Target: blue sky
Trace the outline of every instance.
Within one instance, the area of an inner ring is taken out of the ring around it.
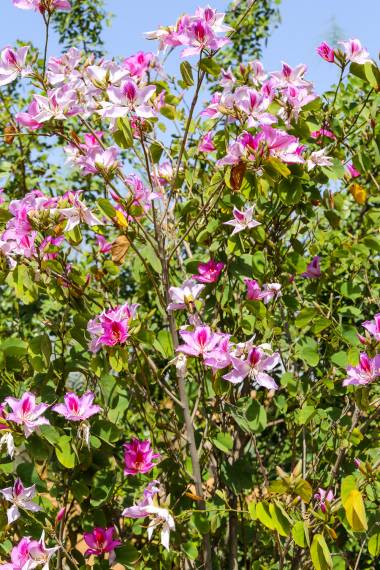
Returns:
[[[279,69],[281,59],[293,65],[303,62],[309,66],[309,78],[314,80],[318,91],[326,90],[336,77],[336,68],[322,61],[315,53],[315,47],[321,41],[329,37],[334,26],[338,26],[342,32],[342,38],[358,37],[369,50],[373,58],[377,58],[380,47],[378,39],[378,23],[380,19],[380,0],[291,0],[283,0],[281,6],[282,23],[270,38],[268,45],[264,50],[263,62],[268,70]],[[209,1],[212,6],[222,10],[227,6],[228,0],[142,0],[138,1],[126,0],[107,0],[107,9],[116,15],[111,28],[105,30],[104,37],[109,54],[127,56],[141,49],[155,51],[155,43],[146,41],[143,36],[143,32],[156,28],[161,25],[174,23],[179,14],[188,11],[193,11],[199,5],[205,5]],[[43,25],[38,14],[15,9],[11,0],[0,0],[0,15],[2,26],[0,41],[2,46],[14,43],[18,37],[26,41],[32,40],[39,47],[43,42]],[[53,38],[49,51],[50,55],[59,53],[60,49]]]

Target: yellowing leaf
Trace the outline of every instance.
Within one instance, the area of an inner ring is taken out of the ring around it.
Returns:
[[[313,539],[310,551],[312,561],[315,569],[318,570],[329,570],[333,568],[333,564],[331,556],[327,545],[324,538],[322,534],[316,534]]]
[[[343,506],[345,510],[347,519],[353,531],[358,532],[366,531],[368,527],[364,503],[362,496],[359,490],[353,489],[348,495],[344,501]]]
[[[367,194],[365,189],[357,183],[353,183],[350,187],[350,191],[354,199],[357,203],[362,205],[365,204],[367,198]]]
[[[124,215],[121,211],[117,210],[115,215],[116,221],[119,227],[125,228],[128,227],[128,222]]]

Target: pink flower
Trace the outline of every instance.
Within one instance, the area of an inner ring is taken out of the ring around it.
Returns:
[[[314,497],[318,502],[317,507],[319,507],[323,513],[325,513],[330,502],[334,500],[335,496],[332,490],[325,490],[321,488],[318,488],[318,493],[315,494]]]
[[[191,306],[205,287],[205,285],[197,284],[194,280],[190,279],[184,282],[180,287],[170,287],[169,292],[171,302],[166,309],[173,311],[174,310],[185,309]]]
[[[134,318],[138,304],[134,304],[130,305],[126,303],[114,309],[104,311],[94,319],[88,322],[87,329],[90,334],[92,339],[89,347],[91,352],[97,352],[103,345],[108,346],[123,345],[129,336],[129,322]]]
[[[175,529],[174,519],[167,509],[157,506],[154,502],[154,496],[159,492],[158,481],[154,481],[150,482],[144,491],[144,497],[136,504],[127,508],[122,512],[122,516],[135,519],[148,517],[151,519],[148,526],[148,539],[151,540],[155,528],[160,527],[161,529],[161,543],[167,550],[169,549],[170,531]]]
[[[216,347],[204,356],[204,364],[212,368],[213,372],[216,372],[217,370],[225,368],[231,364],[231,351],[233,350],[233,346],[230,342],[230,335],[226,334],[221,335],[220,341]]]
[[[351,178],[355,178],[360,176],[361,174],[353,165],[352,163],[347,163],[346,166],[346,172]]]
[[[29,392],[25,392],[19,400],[12,397],[6,397],[5,402],[13,410],[7,416],[7,420],[23,426],[24,433],[27,439],[34,431],[36,431],[40,425],[46,425],[50,422],[44,417],[42,415],[49,407],[49,405],[42,403],[37,405],[35,395]]]
[[[251,128],[260,124],[265,124],[270,125],[277,122],[276,116],[266,112],[266,111],[270,103],[270,100],[252,88],[244,87],[240,87],[236,90],[235,97],[235,106],[248,116],[247,126]]]
[[[103,225],[103,222],[93,214],[89,208],[81,201],[77,195],[76,195],[68,200],[72,203],[72,206],[67,208],[58,208],[51,211],[54,213],[59,213],[63,218],[67,220],[65,228],[65,232],[68,232],[75,228],[79,223],[84,223],[91,227],[96,226]]]
[[[18,8],[26,10],[34,10],[39,11],[43,13],[46,7],[50,11],[56,10],[67,11],[71,10],[71,5],[69,1],[70,0],[13,0],[13,5]]]
[[[99,235],[96,236],[97,243],[99,248],[99,252],[105,254],[106,254],[110,252],[112,247],[112,243],[107,242],[107,241],[104,236],[103,236],[99,234]]]
[[[343,382],[343,386],[354,385],[366,385],[376,380],[380,375],[380,355],[376,355],[372,360],[366,353],[360,353],[359,364],[356,366],[347,366],[347,372],[348,376]]]
[[[43,122],[39,122],[34,118],[40,113],[40,109],[36,100],[33,100],[30,104],[27,112],[22,112],[15,114],[15,118],[17,122],[31,130],[37,130],[43,126]]]
[[[212,140],[212,135],[211,133],[207,133],[207,134],[203,136],[198,146],[198,150],[201,152],[207,153],[212,152],[216,150],[216,148]]]
[[[361,44],[360,40],[356,39],[350,39],[346,41],[341,41],[337,43],[343,46],[347,61],[355,62],[359,64],[363,64],[371,61],[369,57],[369,53]]]
[[[23,74],[27,72],[25,65],[27,53],[29,49],[29,46],[25,46],[17,49],[13,49],[8,46],[3,49],[0,53],[0,86],[6,85],[14,81],[19,74]]]
[[[37,512],[42,510],[40,506],[31,501],[36,495],[35,485],[25,488],[20,479],[17,479],[12,487],[1,489],[0,492],[6,500],[12,503],[12,505],[7,511],[8,524],[10,524],[17,520],[21,515],[20,514],[19,508],[33,512]]]
[[[222,377],[225,379],[234,384],[241,383],[247,377],[259,385],[270,389],[276,390],[278,386],[275,381],[266,371],[271,370],[280,362],[280,356],[277,352],[270,355],[266,354],[262,348],[258,347],[253,347],[250,350],[246,359],[238,358],[234,356],[231,357],[233,370]]]
[[[279,87],[286,87],[289,85],[297,87],[309,86],[309,82],[303,79],[303,77],[307,70],[307,65],[301,64],[294,68],[290,67],[286,62],[282,62],[282,70],[279,72],[272,72],[271,75]]]
[[[136,54],[129,57],[124,60],[123,65],[129,72],[132,78],[133,77],[141,78],[155,62],[155,55],[151,52],[143,52],[141,51]]]
[[[260,225],[261,223],[253,219],[253,213],[254,207],[250,207],[243,211],[240,210],[235,207],[233,209],[233,215],[234,219],[223,223],[225,225],[229,225],[235,227],[231,235],[233,235],[239,232],[247,229],[251,229]]]
[[[154,454],[149,440],[143,440],[143,441],[133,438],[130,442],[123,445],[124,449],[124,460],[125,464],[124,473],[126,475],[135,475],[139,473],[148,473],[155,465],[152,460],[160,457],[160,454]]]
[[[185,343],[179,346],[176,350],[185,354],[198,357],[198,356],[207,357],[208,353],[213,352],[223,337],[219,334],[212,332],[209,326],[202,325],[197,327],[194,331],[186,331],[188,330],[178,331]]]
[[[155,86],[149,85],[141,88],[131,79],[121,83],[120,87],[111,86],[107,91],[109,102],[102,102],[102,108],[98,111],[101,116],[108,118],[116,118],[125,116],[129,113],[134,112],[138,117],[149,118],[155,117],[155,113],[152,106],[149,102],[156,90]]]
[[[247,299],[250,300],[262,300],[263,298],[263,294],[261,289],[260,286],[256,280],[248,279],[250,278],[245,278],[244,281],[247,286]]]
[[[283,131],[266,125],[262,125],[261,132],[257,137],[257,143],[265,143],[270,155],[274,156],[287,163],[300,163],[304,162],[300,154],[300,147],[298,139],[294,135],[289,135]]]
[[[331,63],[334,62],[335,52],[334,54],[334,49],[329,46],[326,42],[322,42],[317,48],[317,53],[326,61]]]
[[[311,132],[310,137],[314,139],[327,138],[328,138],[335,141],[336,137],[333,132],[327,129],[322,127],[321,129]]]
[[[372,321],[366,321],[362,323],[362,326],[373,336],[376,341],[380,342],[380,313],[377,313]]]
[[[314,256],[313,260],[307,265],[307,270],[303,273],[302,274],[303,277],[310,279],[315,279],[321,277],[320,261],[320,257],[318,256]]]
[[[64,397],[64,404],[58,404],[52,407],[52,410],[63,416],[68,420],[75,421],[83,421],[95,414],[99,413],[102,409],[97,405],[93,405],[94,396],[93,392],[89,391],[79,398],[75,393],[71,392],[67,393]]]
[[[17,546],[14,546],[11,553],[11,563],[0,564],[0,569],[5,570],[25,570],[29,561],[29,552],[28,548],[31,541],[30,537],[25,537],[20,540]]]
[[[23,570],[31,570],[35,568],[40,565],[44,565],[42,570],[49,570],[49,563],[50,559],[60,547],[59,546],[55,546],[51,548],[47,548],[45,544],[45,531],[43,531],[41,537],[39,541],[33,540],[29,541],[28,548],[29,560]]]
[[[87,557],[91,555],[100,556],[105,553],[109,553],[109,562],[111,566],[115,559],[115,554],[114,549],[121,545],[121,541],[112,539],[115,529],[114,527],[104,528],[96,527],[90,532],[85,532],[83,535],[85,541],[89,548],[85,551],[84,555]]]
[[[216,282],[219,278],[220,274],[226,265],[222,262],[217,262],[211,259],[206,263],[199,263],[198,268],[199,275],[193,275],[193,278],[197,281],[203,283],[212,283]]]

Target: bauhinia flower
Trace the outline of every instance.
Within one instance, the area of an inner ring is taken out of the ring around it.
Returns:
[[[41,565],[43,566],[42,570],[49,570],[49,562],[52,557],[60,547],[56,546],[49,548],[46,547],[45,540],[45,533],[43,530],[41,537],[38,541],[32,540],[29,542],[28,547],[29,560],[26,564],[23,570],[32,570],[37,567]]]
[[[0,453],[3,447],[5,447],[9,456],[13,459],[15,449],[13,436],[10,430],[9,426],[7,422],[5,408],[4,410],[4,405],[0,404]]]
[[[240,358],[233,356],[231,358],[233,370],[222,377],[225,379],[234,384],[241,383],[247,377],[259,385],[269,389],[277,390],[278,386],[275,381],[268,373],[266,372],[273,369],[280,361],[280,355],[277,353],[273,353],[269,356],[261,347],[254,347],[249,350],[248,355],[246,359]]]
[[[201,292],[206,286],[201,284],[196,283],[193,279],[189,279],[184,282],[181,286],[177,287],[170,287],[169,292],[171,302],[168,306],[167,309],[172,311],[187,308],[191,308],[194,302],[198,297]]]
[[[211,259],[206,263],[200,263],[198,266],[198,271],[199,273],[192,276],[196,281],[203,283],[212,283],[216,282],[219,278],[220,274],[223,270],[226,265],[222,262],[217,262]]]
[[[263,300],[265,304],[276,298],[280,295],[281,285],[278,283],[274,283],[264,284],[263,289],[261,289],[257,281],[245,277],[244,281],[247,286],[247,300]]]
[[[97,352],[103,345],[108,346],[123,345],[129,336],[129,322],[134,318],[138,304],[125,304],[107,311],[104,311],[94,319],[90,320],[87,326],[87,329],[91,336],[90,349],[93,352]]]
[[[366,321],[362,323],[362,326],[373,336],[376,341],[380,342],[380,313],[376,313],[378,314],[374,315],[374,319],[370,321]]]
[[[376,355],[374,358],[370,358],[366,353],[361,353],[359,359],[359,364],[356,366],[348,366],[347,371],[348,377],[343,380],[343,386],[354,385],[366,385],[371,383],[377,379],[380,375],[380,355]]]
[[[194,331],[183,330],[178,332],[185,343],[179,346],[176,350],[190,356],[202,357],[206,358],[209,353],[215,350],[218,345],[221,341],[223,337],[221,334],[215,333],[211,330],[209,326],[202,325],[197,327]]]
[[[92,404],[95,396],[93,392],[89,391],[79,398],[74,392],[67,393],[64,397],[64,403],[55,405],[52,408],[53,411],[63,416],[68,420],[77,422],[86,420],[93,415],[99,413],[101,410],[100,406]]]
[[[307,270],[303,273],[302,274],[303,277],[310,279],[316,279],[320,277],[321,277],[320,261],[320,257],[318,256],[314,256],[312,260],[307,266]]]
[[[28,567],[30,567],[26,564],[30,562],[29,555],[29,544],[31,543],[31,539],[28,537],[23,537],[17,545],[12,548],[11,555],[11,560],[9,563],[1,564],[0,567],[1,570],[24,570]]]
[[[322,488],[318,488],[318,493],[315,494],[314,497],[318,502],[317,505],[321,510],[324,514],[325,513],[329,505],[334,499],[335,498],[334,494],[332,490],[325,490]]]
[[[329,46],[327,42],[322,42],[317,48],[317,53],[326,61],[331,63],[334,62],[335,53],[333,48]]]
[[[33,393],[25,392],[20,400],[13,397],[6,397],[5,402],[12,410],[7,416],[7,421],[15,423],[22,426],[26,437],[27,438],[42,425],[46,425],[50,422],[42,415],[49,407],[49,405],[44,403],[36,404],[36,397]]]
[[[253,219],[253,213],[254,207],[248,207],[246,210],[242,211],[234,207],[233,210],[233,215],[234,219],[223,223],[225,225],[229,225],[235,227],[231,235],[233,235],[237,233],[247,229],[251,229],[262,224],[261,223]]]
[[[57,212],[67,220],[65,231],[68,232],[75,228],[79,223],[84,223],[91,227],[96,226],[103,225],[103,222],[93,214],[89,208],[76,196],[75,196],[72,201],[73,206],[66,208],[55,209],[51,211],[55,213]]]
[[[326,156],[326,149],[320,149],[320,150],[312,152],[306,162],[307,167],[308,171],[312,170],[317,166],[330,166],[333,164],[332,157]]]
[[[123,445],[124,449],[124,461],[125,465],[124,472],[125,475],[135,475],[139,473],[148,473],[155,465],[152,460],[160,457],[160,455],[154,453],[149,440],[140,440],[134,437],[130,442]]]
[[[364,47],[363,48],[359,39],[350,39],[346,41],[342,41],[338,42],[343,47],[347,61],[349,61],[360,64],[363,64],[371,61],[369,57],[369,53]]]
[[[28,487],[24,487],[24,486],[20,479],[17,479],[12,487],[1,489],[0,492],[6,500],[12,503],[12,505],[7,511],[8,524],[10,524],[17,520],[21,515],[20,514],[19,508],[35,512],[42,510],[41,507],[32,501],[36,494],[35,485]]]
[[[347,163],[346,166],[346,173],[347,173],[349,177],[354,178],[359,177],[361,174],[353,165],[352,163]]]
[[[89,548],[85,551],[85,556],[87,557],[91,555],[100,556],[106,553],[109,553],[109,564],[112,565],[115,560],[115,548],[121,545],[121,541],[112,539],[115,531],[115,527],[103,528],[98,527],[89,532],[85,532],[83,536],[86,543]]]
[[[29,50],[29,46],[25,46],[18,49],[14,49],[8,46],[3,49],[0,54],[0,86],[6,85],[12,82],[17,78],[19,74],[24,74],[26,71],[25,63],[28,50]]]
[[[268,283],[263,285],[263,287],[262,294],[264,303],[266,304],[275,299],[276,299],[281,296],[281,288],[282,288],[281,284],[274,282],[276,283]]]
[[[121,83],[120,87],[111,86],[107,91],[109,102],[102,102],[102,108],[98,111],[101,116],[108,118],[116,118],[125,116],[132,112],[139,117],[146,118],[151,118],[155,116],[155,112],[149,102],[156,90],[155,86],[149,85],[141,88],[131,79]]]
[[[212,152],[216,150],[216,148],[213,142],[211,133],[206,133],[202,138],[198,146],[198,150],[201,152],[207,153]]]
[[[13,5],[18,8],[26,10],[33,10],[40,11],[42,14],[46,9],[50,12],[54,10],[68,11],[72,9],[69,0],[13,0]]]
[[[122,512],[122,516],[124,517],[136,519],[149,517],[150,519],[147,532],[149,541],[152,539],[153,533],[156,528],[161,528],[161,544],[167,549],[169,549],[170,531],[175,529],[175,523],[173,517],[167,509],[159,506],[154,502],[154,496],[159,492],[158,481],[152,481],[144,491],[144,497],[136,504],[127,508]]]

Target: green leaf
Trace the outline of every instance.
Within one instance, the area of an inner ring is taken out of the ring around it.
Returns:
[[[135,562],[137,562],[140,557],[140,554],[133,544],[129,543],[123,543],[122,546],[115,549],[116,561],[120,564],[135,568]]]
[[[282,506],[276,503],[270,503],[269,508],[270,514],[276,529],[278,533],[282,536],[289,536],[291,529],[291,523],[290,519],[282,507]]]
[[[295,319],[295,325],[299,328],[303,328],[307,326],[312,324],[313,319],[315,318],[318,313],[317,310],[311,307],[307,307],[307,308],[302,309]]]
[[[122,118],[117,119],[118,134],[118,138],[114,137],[117,144],[123,148],[129,148],[133,146],[133,133],[128,117],[124,117]]]
[[[189,559],[192,560],[196,560],[198,557],[198,550],[194,543],[189,541],[182,545],[181,548]]]
[[[318,570],[329,570],[333,568],[333,564],[331,556],[328,547],[322,534],[316,534],[313,539],[310,551],[312,561],[315,569]]]
[[[65,435],[61,436],[56,444],[55,451],[58,460],[65,468],[72,469],[75,465],[76,457],[74,452],[71,446],[71,440],[70,436]]]
[[[217,64],[215,60],[211,58],[203,58],[200,63],[200,67],[202,70],[215,77],[219,76],[221,72],[221,67]]]
[[[256,506],[256,515],[258,520],[265,526],[271,530],[275,530],[275,524],[271,516],[269,503],[265,502],[259,502]]]
[[[28,346],[26,342],[14,337],[3,340],[0,345],[0,350],[4,352],[8,356],[21,357],[27,353],[27,346]]]
[[[99,198],[97,201],[98,206],[101,211],[107,218],[112,219],[116,216],[116,211],[108,199],[103,198]]]
[[[376,533],[369,538],[368,545],[368,550],[371,555],[376,557],[380,555],[380,533]]]
[[[7,222],[14,217],[8,210],[4,208],[0,208],[0,223],[5,223]]]
[[[296,545],[303,548],[306,547],[307,543],[306,538],[306,532],[308,532],[308,530],[306,526],[306,523],[302,521],[297,521],[294,525],[292,529],[292,536],[294,541]]]
[[[246,411],[246,417],[251,431],[256,432],[261,432],[266,428],[267,424],[267,416],[265,408],[256,400],[252,400],[251,404],[248,407]]]
[[[291,172],[287,165],[279,159],[274,157],[272,157],[265,161],[264,166],[265,171],[270,175],[274,176],[279,174],[285,177],[289,176]]]
[[[187,61],[183,61],[180,66],[180,70],[182,78],[185,84],[189,87],[193,85],[194,83],[192,68],[189,62]]]
[[[45,438],[51,445],[55,446],[60,443],[59,442],[61,437],[59,431],[54,427],[50,425],[41,425],[40,428],[40,432],[41,436]]]
[[[211,440],[216,447],[225,453],[230,453],[233,447],[233,439],[231,435],[232,434],[220,432],[216,437],[217,438],[212,438]]]
[[[310,484],[308,481],[301,479],[296,484],[294,488],[294,494],[299,495],[303,501],[307,503],[310,502],[312,495],[312,488]]]

